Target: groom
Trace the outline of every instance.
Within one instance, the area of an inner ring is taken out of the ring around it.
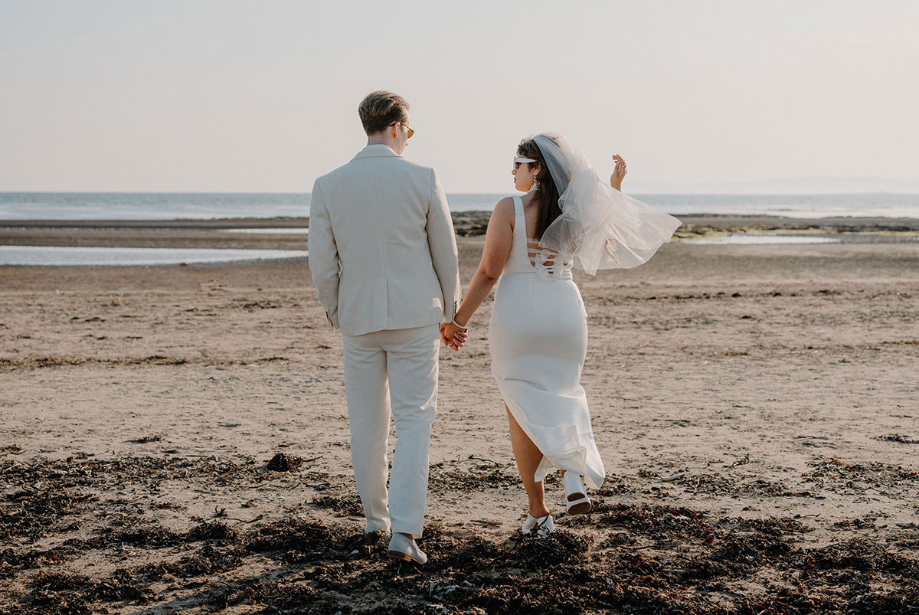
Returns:
[[[366,520],[365,532],[392,532],[388,557],[423,564],[427,559],[414,540],[422,534],[428,476],[428,455],[432,422],[435,417],[441,323],[453,321],[460,295],[456,240],[445,194],[433,169],[410,162],[401,156],[414,132],[410,127],[407,101],[394,93],[380,91],[369,94],[359,105],[359,114],[368,138],[367,146],[345,165],[316,180],[312,194],[309,230],[309,264],[319,297],[331,325],[342,330],[345,386],[351,435],[352,464]],[[397,440],[390,481],[391,501],[387,492],[387,446],[391,413],[394,418]]]

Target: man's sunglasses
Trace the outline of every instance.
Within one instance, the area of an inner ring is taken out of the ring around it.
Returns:
[[[415,131],[404,122],[395,122],[391,124],[389,125],[391,126],[398,125],[402,125],[406,127],[407,131],[407,137],[408,139],[412,138],[414,132]]]

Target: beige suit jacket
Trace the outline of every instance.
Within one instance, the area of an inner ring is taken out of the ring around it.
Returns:
[[[384,330],[412,328],[453,320],[461,293],[458,269],[456,240],[445,194],[433,169],[407,161],[386,145],[369,145],[347,164],[316,180],[312,194],[309,225],[309,264],[320,300],[333,327],[353,336]]]

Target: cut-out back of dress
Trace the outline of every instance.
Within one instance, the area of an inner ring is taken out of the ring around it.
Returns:
[[[515,222],[512,241],[511,253],[503,272],[510,274],[535,274],[544,279],[560,278],[565,279],[571,279],[571,262],[559,258],[559,253],[553,250],[541,248],[538,240],[527,237],[526,222],[523,202],[521,197],[513,197],[515,209]]]
[[[541,277],[571,277],[572,262],[561,257],[558,251],[546,248],[541,248],[538,240],[527,237],[527,253],[530,263]]]

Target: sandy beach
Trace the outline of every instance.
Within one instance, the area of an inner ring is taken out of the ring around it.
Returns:
[[[698,245],[681,240],[665,245],[651,262],[637,269],[576,276],[589,314],[589,349],[583,377],[607,479],[590,516],[566,517],[557,476],[546,482],[559,533],[540,541],[519,536],[526,500],[513,462],[503,405],[490,371],[487,332],[490,298],[472,320],[469,344],[458,353],[442,349],[438,414],[433,435],[425,549],[432,559],[422,570],[385,560],[385,542],[367,542],[351,470],[339,333],[328,327],[304,259],[210,266],[112,267],[0,267],[0,613],[677,613],[914,613],[919,597],[919,241],[872,241],[790,245]],[[0,223],[0,245],[308,248],[307,236],[221,233],[215,229],[255,226],[251,221],[218,223]],[[701,216],[684,217],[683,237],[743,231],[912,236],[919,231],[918,219],[786,219]],[[468,284],[483,248],[482,215],[456,214],[462,282]],[[305,220],[258,221],[269,227],[305,227]]]

